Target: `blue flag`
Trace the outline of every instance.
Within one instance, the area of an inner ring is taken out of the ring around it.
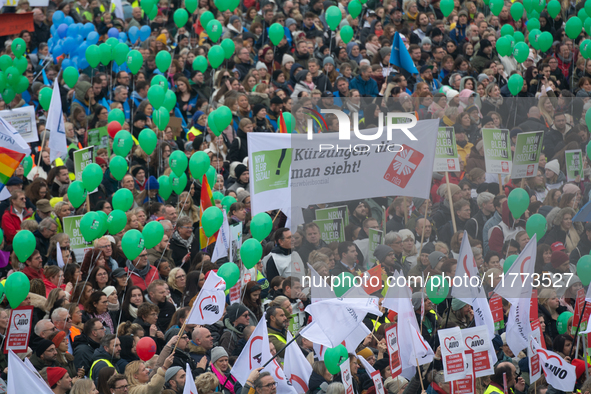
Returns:
[[[50,81],[49,81],[45,71],[45,69],[43,69],[42,72],[43,81],[44,85],[51,86],[51,85]]]
[[[397,31],[394,36],[393,43],[390,58],[390,63],[407,71],[412,74],[418,74],[418,71],[414,64],[414,63],[399,33]]]

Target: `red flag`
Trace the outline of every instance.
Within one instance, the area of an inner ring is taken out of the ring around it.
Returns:
[[[200,218],[203,217],[203,214],[206,209],[213,206],[212,197],[212,192],[205,174],[202,180],[202,185],[200,199]],[[211,244],[216,243],[217,233],[210,237],[209,238],[205,235],[201,221],[200,222],[199,226],[200,248],[204,249]]]

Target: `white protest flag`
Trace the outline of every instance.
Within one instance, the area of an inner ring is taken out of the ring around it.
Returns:
[[[57,158],[64,156],[67,152],[67,145],[65,129],[60,91],[58,83],[58,78],[55,78],[51,101],[47,116],[46,127],[50,132],[48,143],[48,147],[50,148],[50,161],[52,162]]]
[[[112,4],[115,4],[115,13],[116,17],[120,19],[125,20],[124,11],[123,13],[123,8],[121,0],[112,0],[111,6],[111,10],[113,8]]]
[[[198,394],[198,392],[196,388],[194,377],[193,378],[192,372],[188,363],[186,365],[186,379],[183,394]]]
[[[536,330],[533,330],[529,337],[529,345],[527,350],[529,373],[529,380],[530,384],[538,380],[541,376],[540,357],[535,349],[534,342],[539,343],[541,335],[540,332],[540,328],[536,328]]]
[[[532,342],[533,347],[537,352],[540,357],[540,362],[546,376],[546,380],[554,389],[566,392],[573,392],[576,382],[576,367],[568,363],[556,353],[542,348],[534,339]]]
[[[444,368],[444,378],[446,382],[450,382],[456,380],[464,379],[469,371],[466,370],[466,363],[464,357],[464,342],[462,333],[459,327],[437,330],[441,346],[441,355]]]
[[[230,250],[231,246],[231,233],[227,216],[225,210],[221,210],[223,211],[223,222],[217,238],[214,250],[212,255],[211,260],[214,264],[218,259],[228,256],[228,250]],[[229,261],[232,261],[230,254]]]
[[[464,235],[461,246],[455,276],[461,278],[461,280],[454,280],[454,285],[451,290],[452,297],[457,298],[473,307],[474,314],[474,318],[476,326],[484,326],[488,328],[489,338],[494,338],[494,319],[484,290],[481,283],[477,266],[475,262],[473,254],[466,231],[464,231]],[[456,286],[456,282],[461,282],[461,286]]]
[[[212,324],[220,320],[223,316],[225,305],[225,295],[226,285],[225,281],[214,272],[210,272],[188,317],[186,323],[189,324]]]
[[[294,345],[291,345],[286,348],[284,358],[284,372],[286,376],[291,382],[292,385],[298,394],[302,394],[308,392],[308,382],[312,372],[312,367],[298,346]],[[288,342],[292,340],[291,334],[288,330],[286,340]]]
[[[9,123],[0,117],[0,146],[15,151],[29,155],[31,153],[31,149],[27,143],[17,130]]]
[[[409,363],[414,366],[423,365],[432,362],[434,357],[434,353],[431,347],[423,338],[416,327],[409,321],[407,321],[407,325],[411,334],[409,339],[410,339],[412,350],[412,352],[409,359]],[[413,319],[415,322],[416,324],[416,319]]]
[[[341,376],[341,380],[345,388],[345,394],[354,393],[354,390],[352,380],[352,376],[350,364],[350,361],[347,357],[347,360],[340,366],[341,372],[340,371]]]
[[[33,371],[11,350],[9,350],[8,361],[8,371],[7,394],[17,394],[25,392],[39,394],[54,394],[47,384],[37,373]]]
[[[57,261],[59,268],[63,268],[65,265],[61,251],[59,242],[57,242],[56,247],[56,255]]]
[[[372,378],[376,392],[376,394],[385,394],[385,390],[380,372],[375,370],[365,359],[364,357],[357,355],[357,359],[359,360],[363,367],[371,378]]]
[[[587,291],[585,299],[586,302],[591,303],[591,285]],[[589,325],[588,326],[589,328]]]

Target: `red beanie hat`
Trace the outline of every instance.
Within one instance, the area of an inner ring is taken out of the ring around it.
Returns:
[[[559,267],[566,262],[569,261],[569,256],[565,253],[561,251],[554,251],[551,256],[551,263],[552,267],[557,268]]]
[[[52,341],[56,348],[58,348],[61,343],[66,336],[66,334],[64,331],[60,331],[53,337]]]
[[[63,368],[59,367],[48,367],[47,370],[47,378],[49,386],[52,387],[67,373],[67,370]]]

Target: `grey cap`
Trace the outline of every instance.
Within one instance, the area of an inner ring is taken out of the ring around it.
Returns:
[[[127,273],[124,268],[117,268],[112,272],[112,276],[113,278],[117,278],[122,277],[127,275]]]
[[[421,251],[421,254],[425,253],[430,255],[432,253],[435,251],[435,248],[433,243],[429,242],[429,243],[424,244]]]
[[[412,302],[413,308],[415,311],[421,308],[421,300],[427,297],[425,296],[424,298],[421,292],[416,292],[412,294]]]
[[[385,259],[388,254],[395,251],[392,248],[386,245],[378,245],[373,253],[374,255],[381,264]]]
[[[167,369],[165,373],[165,383],[166,383],[174,377],[179,371],[183,369],[183,368],[179,366],[175,366]]]
[[[445,254],[442,254],[444,253],[438,251],[434,251],[428,257],[431,268],[435,268],[441,259],[445,258]]]
[[[228,355],[226,351],[223,347],[219,346],[215,347],[211,350],[211,363],[213,364],[219,359],[223,357],[228,357]]]

